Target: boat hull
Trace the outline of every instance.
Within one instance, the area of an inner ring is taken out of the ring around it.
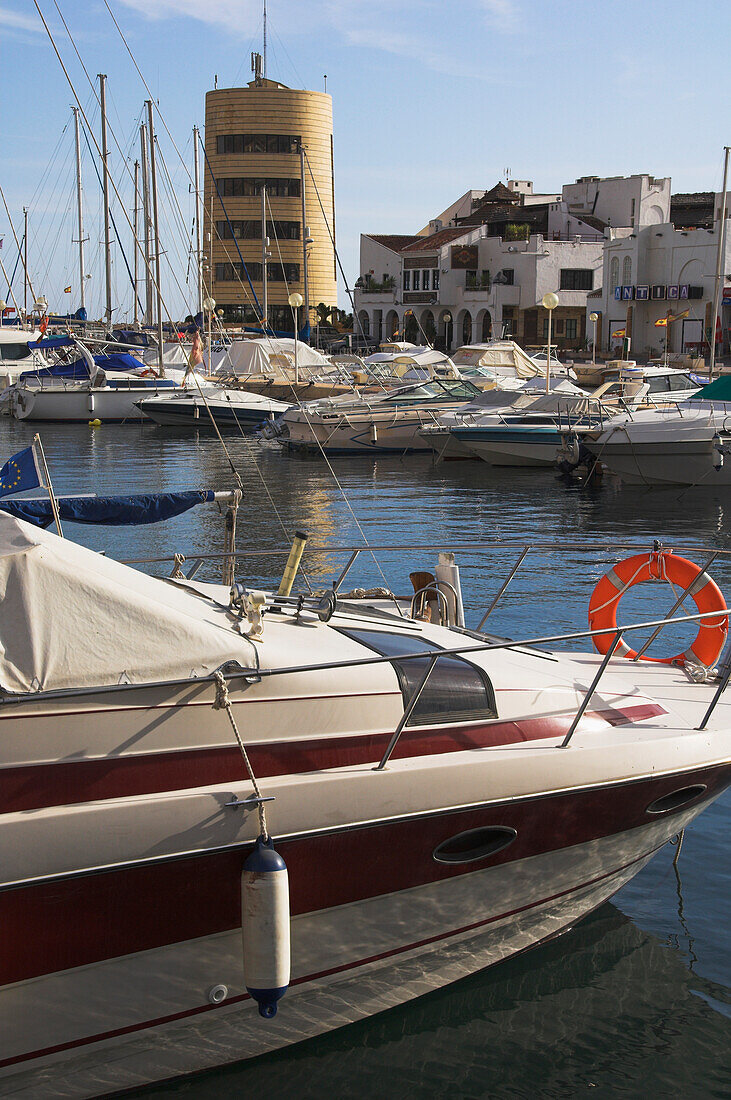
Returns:
[[[184,426],[212,430],[211,416],[217,426],[235,430],[243,429],[253,431],[264,424],[270,422],[272,418],[265,410],[209,402],[207,407],[190,402],[170,400],[160,401],[144,401],[139,402],[140,408],[146,417],[161,426]]]
[[[717,470],[718,458],[710,438],[680,443],[669,440],[652,443],[635,442],[615,437],[603,446],[599,441],[589,447],[604,465],[628,484],[681,485],[697,485],[704,488],[725,487],[731,486],[731,460],[727,459]]]
[[[525,431],[518,429],[494,430],[483,431],[479,429],[457,429],[453,433],[456,439],[480,459],[496,466],[525,467],[554,467],[557,462],[557,454],[561,444],[561,434],[557,431]]]
[[[97,389],[81,388],[23,389],[14,394],[11,405],[12,415],[18,420],[84,423],[97,419],[106,422],[144,422],[148,419],[136,404],[144,398],[166,390],[158,391],[149,387],[101,388]]]

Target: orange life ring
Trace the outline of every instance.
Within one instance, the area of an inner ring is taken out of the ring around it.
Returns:
[[[634,585],[651,580],[666,579],[683,591],[687,588],[700,613],[719,612],[719,617],[700,620],[698,634],[688,651],[666,658],[651,658],[643,655],[642,660],[665,664],[683,664],[688,661],[711,667],[718,658],[726,642],[728,627],[727,607],[721,591],[708,574],[696,564],[670,551],[658,551],[648,554],[636,555],[619,562],[602,577],[594,589],[589,604],[589,625],[592,630],[617,630],[617,607],[624,592]],[[604,655],[609,649],[613,639],[612,632],[593,636],[593,641],[596,649]],[[636,652],[620,639],[616,652],[630,659],[636,658]]]

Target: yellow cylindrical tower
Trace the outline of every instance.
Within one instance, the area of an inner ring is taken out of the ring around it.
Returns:
[[[318,304],[337,305],[335,256],[332,98],[326,93],[290,89],[275,81],[262,78],[243,87],[209,91],[206,96],[205,143],[207,160],[204,187],[204,292],[213,296],[226,324],[255,323],[261,319],[243,267],[247,270],[259,303],[263,306],[262,251],[262,185],[266,190],[266,234],[269,238],[267,269],[268,322],[275,331],[293,331],[293,315],[287,298],[296,291],[310,302],[310,324],[314,324]],[[299,308],[298,328],[305,326],[305,306]],[[304,224],[302,204],[304,183]]]

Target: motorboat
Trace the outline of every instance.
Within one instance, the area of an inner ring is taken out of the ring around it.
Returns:
[[[15,384],[5,391],[3,399],[11,415],[20,420],[36,421],[87,422],[94,420],[106,422],[138,422],[146,418],[137,405],[141,399],[174,389],[184,383],[185,371],[170,371],[175,377],[158,377],[157,373],[130,354],[122,352],[92,356],[86,348],[77,342],[81,357],[71,362],[58,362],[40,369],[24,372]]]
[[[500,384],[484,390],[471,401],[462,406],[441,415],[436,422],[425,425],[420,431],[421,436],[429,445],[439,460],[477,458],[476,454],[452,432],[452,428],[478,426],[484,416],[511,410],[527,409],[545,393],[545,382],[537,379],[519,380],[505,377]],[[552,378],[549,384],[551,394],[581,394],[581,390],[568,380]],[[475,381],[470,373],[469,381]],[[486,370],[489,368],[474,368],[478,370]]]
[[[309,450],[331,454],[360,454],[399,453],[431,450],[430,446],[420,434],[420,429],[427,424],[436,422],[441,414],[473,400],[481,391],[469,381],[457,379],[434,379],[430,381],[368,395],[356,391],[355,395],[308,403],[289,409],[279,421],[280,431],[279,440],[286,449]]]
[[[504,377],[522,380],[545,376],[545,372],[513,339],[501,339],[481,343],[462,345],[452,355],[452,360],[461,372],[470,368],[485,368]]]
[[[412,599],[287,596],[175,577],[159,580],[0,512],[0,572],[6,615],[0,622],[0,923],[1,1088],[5,1096],[103,1095],[257,1056],[395,1006],[555,937],[613,896],[731,784],[731,700],[722,693],[730,675],[713,667],[727,630],[726,606],[711,594],[703,669],[694,650],[664,663],[625,660],[620,629],[609,629],[605,652],[565,651],[566,635],[509,640],[465,630],[453,560],[442,558]],[[703,569],[673,554],[623,562],[623,575],[699,576]],[[289,876],[289,900],[259,892],[263,920],[255,921],[250,898],[276,858]],[[291,975],[264,973],[259,957],[281,961],[291,952]],[[282,994],[276,1015],[262,998]],[[284,983],[268,991],[256,985],[265,979]],[[591,645],[584,634],[571,636],[574,646]]]
[[[448,430],[456,444],[494,466],[525,467],[555,466],[566,437],[570,435],[574,444],[581,442],[586,435],[600,433],[611,418],[643,400],[647,392],[647,384],[640,381],[630,382],[606,382],[589,396],[567,381],[541,397],[525,397],[518,403],[505,409],[483,410],[479,414],[456,418]]]
[[[615,417],[603,432],[584,439],[585,446],[601,463],[629,484],[658,485],[689,485],[707,488],[731,485],[731,376],[722,376],[698,390],[695,396],[664,408],[643,410]]]
[[[147,418],[162,426],[178,426],[187,425],[199,428],[210,428],[212,420],[217,426],[241,430],[254,430],[286,412],[291,407],[287,403],[275,400],[258,393],[251,393],[244,390],[203,383],[198,386],[143,398],[137,402],[137,407]]]

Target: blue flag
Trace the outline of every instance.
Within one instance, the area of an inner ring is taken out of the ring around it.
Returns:
[[[38,487],[44,485],[33,446],[30,446],[11,457],[0,470],[0,497]]]

